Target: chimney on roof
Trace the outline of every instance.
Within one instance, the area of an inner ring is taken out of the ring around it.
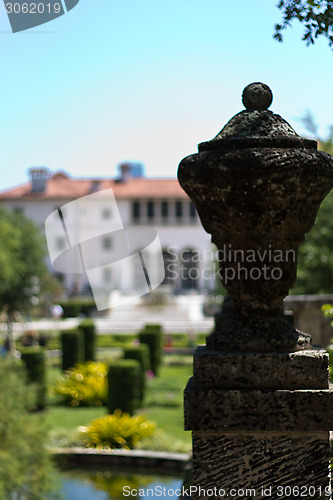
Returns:
[[[92,179],[90,188],[90,192],[92,193],[97,192],[100,188],[101,184],[101,180],[99,179]]]
[[[119,166],[121,174],[120,178],[120,182],[127,182],[131,177],[131,164],[129,163],[123,163],[119,165]]]
[[[29,168],[29,173],[32,185],[31,192],[34,193],[41,193],[45,192],[48,178],[49,178],[49,170],[45,167],[34,167],[30,169]]]
[[[144,177],[144,165],[139,162],[135,162],[130,161],[122,163],[121,163],[117,166],[120,170],[120,176],[117,180],[117,182],[126,182],[131,179],[135,179]]]

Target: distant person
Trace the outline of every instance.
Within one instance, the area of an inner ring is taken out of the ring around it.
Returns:
[[[171,336],[167,336],[165,344],[165,348],[167,351],[171,351],[173,346],[173,340]]]
[[[22,339],[22,344],[25,348],[26,347],[38,346],[38,334],[36,331],[32,330],[29,330],[25,332],[25,334]]]
[[[10,352],[10,344],[8,336],[3,343],[1,347],[1,351],[0,351],[2,356],[4,356],[8,353]]]
[[[192,348],[195,347],[196,339],[196,334],[194,330],[192,328],[188,333],[188,347]]]

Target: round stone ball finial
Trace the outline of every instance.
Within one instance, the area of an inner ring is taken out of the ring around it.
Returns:
[[[242,97],[242,101],[246,109],[251,110],[264,110],[268,109],[271,104],[273,99],[273,95],[271,89],[266,84],[258,82],[254,82],[246,86],[243,91]]]

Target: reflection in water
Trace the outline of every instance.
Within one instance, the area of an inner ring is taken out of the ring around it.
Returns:
[[[84,471],[79,469],[71,471],[61,472],[60,476],[62,500],[118,500],[138,498],[153,500],[167,498],[173,500],[178,499],[180,490],[183,484],[183,478],[157,475],[146,475],[95,470]]]

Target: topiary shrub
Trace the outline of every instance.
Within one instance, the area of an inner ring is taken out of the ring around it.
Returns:
[[[124,359],[132,359],[137,360],[140,364],[141,368],[140,401],[141,407],[144,398],[146,385],[146,373],[150,368],[150,363],[149,348],[147,344],[141,344],[135,347],[134,346],[126,347],[123,352]]]
[[[84,432],[84,440],[87,447],[114,449],[124,448],[125,449],[131,449],[138,445],[141,439],[151,436],[155,430],[155,423],[146,420],[142,415],[131,417],[128,413],[123,413],[119,410],[115,410],[114,414],[104,416],[91,422]]]
[[[135,410],[139,408],[141,403],[140,399],[141,387],[141,375],[142,371],[140,363],[138,361],[130,359],[126,359],[124,360],[118,360],[109,365],[108,370],[108,399],[107,404],[109,412],[112,413],[118,409],[128,413],[133,414]]]
[[[62,332],[61,336],[62,350],[62,367],[63,371],[65,371],[84,361],[84,347],[83,334],[81,330],[74,330],[66,331]]]
[[[151,371],[157,376],[159,371],[162,360],[162,347],[163,349],[162,330],[160,325],[147,325],[144,329],[139,332],[139,338],[140,344],[147,344],[149,348]]]
[[[147,324],[144,326],[144,330],[147,331],[159,331],[161,334],[163,331],[162,325],[158,324]]]
[[[97,311],[95,299],[93,298],[84,298],[86,299],[81,299],[81,315],[88,316],[92,315],[93,314]]]
[[[141,365],[144,372],[146,372],[151,369],[150,362],[149,348],[147,344],[140,344],[136,346],[126,346],[123,350],[124,359],[134,359],[140,362]]]
[[[104,363],[98,362],[87,362],[76,365],[66,372],[59,380],[57,384],[53,389],[54,393],[62,397],[65,403],[70,406],[103,406],[107,401],[107,367]]]
[[[84,361],[95,361],[95,354],[96,334],[95,325],[94,321],[90,319],[87,319],[82,321],[79,325],[79,330],[83,332],[84,348]]]
[[[81,305],[78,301],[69,299],[70,300],[64,301],[60,301],[59,304],[62,307],[63,311],[63,317],[66,318],[73,317],[77,317],[81,312]]]
[[[35,385],[36,391],[36,399],[34,405],[35,409],[41,410],[45,409],[47,402],[47,392],[46,369],[46,359],[45,352],[42,348],[34,347],[27,347],[21,349],[21,357],[25,365],[27,374],[27,381]]]
[[[78,298],[74,298],[58,302],[63,309],[63,318],[73,317],[77,317],[80,315],[89,316],[92,312],[96,310],[96,306],[94,298]]]

